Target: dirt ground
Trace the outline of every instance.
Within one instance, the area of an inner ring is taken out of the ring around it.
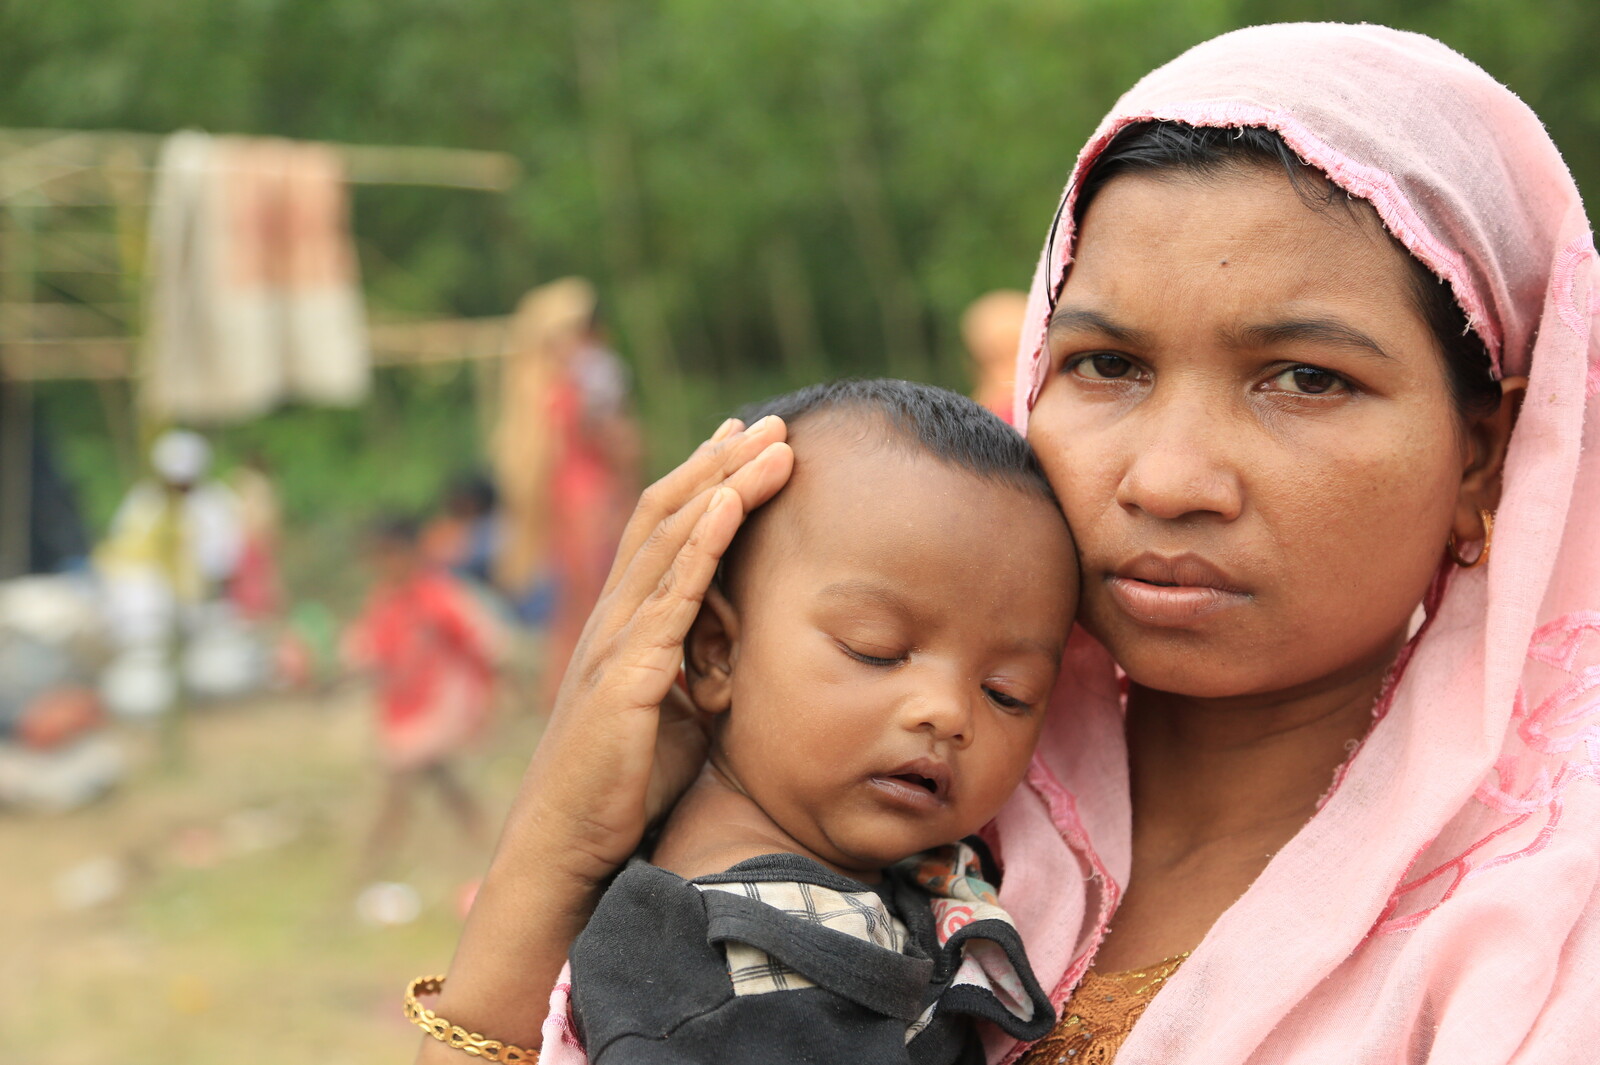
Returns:
[[[153,736],[126,732],[134,769],[117,791],[89,808],[60,817],[0,811],[0,1065],[165,1065],[312,1062],[328,1065],[407,1062],[420,1035],[400,1015],[401,988],[414,975],[444,971],[459,929],[460,889],[480,874],[488,853],[455,833],[433,794],[422,795],[403,852],[381,876],[412,885],[422,902],[416,920],[394,926],[373,923],[357,915],[357,857],[379,796],[379,774],[369,755],[368,705],[363,692],[349,691],[322,698],[272,699],[195,714],[189,725],[189,768],[173,774],[157,769]],[[536,719],[501,714],[487,748],[463,760],[461,767],[497,825],[539,732]]]

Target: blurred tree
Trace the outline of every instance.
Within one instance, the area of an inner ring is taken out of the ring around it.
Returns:
[[[1252,22],[1327,17],[1385,22],[1430,33],[1461,49],[1519,92],[1544,117],[1585,187],[1600,187],[1600,70],[1590,53],[1600,34],[1600,6],[1584,0],[1505,4],[1489,0],[1202,0],[997,0],[984,4],[898,0],[654,0],[507,3],[494,0],[13,0],[0,11],[0,124],[167,131],[182,127],[376,143],[427,144],[508,150],[524,160],[529,178],[506,199],[409,189],[360,189],[355,215],[369,294],[377,308],[416,313],[502,314],[523,290],[559,274],[584,273],[599,281],[621,349],[633,360],[657,468],[667,465],[733,403],[827,373],[894,373],[962,385],[954,322],[966,301],[990,287],[1025,285],[1048,217],[1076,151],[1106,107],[1142,73],[1209,35]],[[466,392],[462,377],[394,388],[393,403],[424,403]],[[465,460],[471,434],[448,436],[449,463]],[[323,498],[289,483],[291,503]]]

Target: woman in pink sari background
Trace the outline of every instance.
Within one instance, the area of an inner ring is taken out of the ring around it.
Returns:
[[[1035,277],[1019,362],[1016,410],[1073,524],[1084,572],[1082,622],[1030,778],[988,832],[1005,874],[1001,892],[1063,1022],[1033,1050],[992,1039],[990,1060],[1160,1062],[1590,1062],[1600,1046],[1600,479],[1595,248],[1575,185],[1535,115],[1477,67],[1435,41],[1374,26],[1291,25],[1240,30],[1200,46],[1146,77],[1120,101],[1081,154]],[[548,987],[601,885],[698,761],[698,750],[668,694],[677,641],[740,515],[771,496],[790,468],[781,425],[729,426],[645,497],[533,763],[439,1001],[440,1016],[505,1041],[538,1046],[527,1004]],[[545,1061],[574,1060],[560,983],[542,1034]],[[421,1058],[446,1063],[461,1053],[426,1039]]]

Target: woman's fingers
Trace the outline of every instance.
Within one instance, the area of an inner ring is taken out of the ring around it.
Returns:
[[[713,561],[687,572],[679,558],[725,484],[716,483],[655,523],[635,550],[620,549],[604,590],[585,626],[561,687],[595,683],[599,675],[612,669],[615,652],[629,645],[628,630],[637,628],[646,599],[658,596],[664,580],[671,581],[696,609],[714,577],[717,564],[746,512],[771,498],[785,483],[792,470],[793,453],[785,442],[771,441],[752,458],[744,454],[755,443],[784,431],[782,422],[774,419],[775,424],[759,423],[754,429],[766,428],[761,433],[741,435],[736,422],[725,423],[721,444],[709,445],[657,486],[672,480],[699,462],[701,478],[713,475],[704,468],[717,445],[730,449],[714,470],[730,469],[725,485],[734,502],[702,531],[687,561],[704,560],[709,549]],[[658,608],[639,634],[650,644],[681,642],[694,615],[691,609],[679,628],[661,626],[663,616]],[[633,525],[650,509],[642,501]],[[687,578],[699,583],[689,586],[682,583]]]
[[[740,494],[743,512],[747,514],[768,501],[786,484],[793,470],[793,452],[787,442],[770,443],[753,459],[729,475],[724,483]]]
[[[661,668],[675,680],[683,655],[682,645],[715,576],[719,564],[744,517],[739,493],[725,485],[713,492],[708,506],[698,519],[678,552],[642,601],[625,633],[623,640],[649,661],[650,668]],[[650,705],[654,705],[666,694],[664,689]]]
[[[726,487],[737,502],[736,510],[725,530],[729,541],[746,513],[765,502],[783,486],[792,470],[793,455],[786,442],[768,444],[764,451],[732,473],[721,487],[703,493],[659,524],[631,558],[618,561],[625,567],[617,580],[612,597],[613,609],[606,611],[617,624],[624,624],[657,589],[678,562],[692,536],[697,535],[701,521],[716,494]],[[705,583],[695,590],[702,597],[715,572],[714,564],[705,575]],[[724,517],[711,527],[720,531],[728,518]],[[728,544],[723,541],[716,549],[718,559]]]
[[[711,492],[704,506],[692,505],[675,515],[673,521],[681,521],[700,511],[679,546],[668,555],[665,538],[652,540],[642,551],[616,594],[617,608],[612,616],[627,616],[614,638],[596,641],[615,648],[615,660],[606,663],[607,686],[617,694],[619,707],[633,708],[656,707],[675,679],[683,656],[682,645],[724,553],[743,519],[738,493],[724,485]],[[664,557],[665,565],[643,565]],[[631,610],[622,605],[633,602]]]
[[[696,522],[681,548],[640,607],[635,623],[642,631],[647,646],[656,645],[669,649],[673,674],[682,656],[681,644],[693,623],[723,555],[742,521],[744,513],[739,492],[724,484],[713,492],[707,508]]]
[[[685,507],[666,522],[639,553],[619,588],[602,600],[589,622],[562,687],[574,682],[580,688],[605,689],[612,707],[623,711],[657,706],[675,680],[682,657],[682,643],[714,576],[719,561],[736,532],[743,515],[738,492],[723,485]]]
[[[659,814],[697,771],[704,754],[704,736],[692,715],[659,709],[672,693],[682,659],[684,641],[723,556],[746,514],[746,500],[758,506],[779,489],[792,469],[792,456],[779,421],[758,433],[733,428],[656,486],[665,489],[636,513],[636,519],[656,515],[631,552],[619,559],[610,586],[593,613],[569,668],[525,784],[533,823],[560,826],[576,870],[597,878],[607,875],[636,847],[649,818]],[[702,489],[682,501],[677,495],[702,482]]]
[[[658,526],[707,490],[713,488],[764,451],[769,445],[785,438],[787,429],[781,419],[768,416],[745,430],[735,418],[725,422],[711,440],[701,446],[681,465],[645,490],[622,536],[615,565],[604,588],[607,593],[614,587],[632,557],[652,535]]]

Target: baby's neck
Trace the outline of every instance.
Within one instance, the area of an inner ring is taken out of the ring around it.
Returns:
[[[841,875],[870,883],[881,881],[881,871],[840,867],[803,846],[709,762],[668,817],[651,857],[652,863],[687,879],[718,873],[750,858],[773,853],[789,853],[808,858]]]

